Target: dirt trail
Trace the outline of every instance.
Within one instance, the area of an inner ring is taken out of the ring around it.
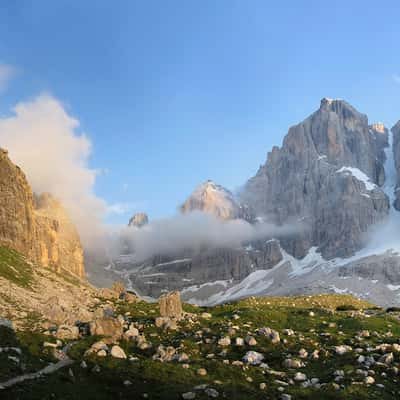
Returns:
[[[74,361],[70,359],[65,359],[53,364],[51,364],[40,370],[34,373],[32,373],[21,375],[4,382],[0,383],[0,390],[6,389],[24,381],[28,380],[32,380],[40,378],[44,375],[48,375],[60,369],[72,364]]]

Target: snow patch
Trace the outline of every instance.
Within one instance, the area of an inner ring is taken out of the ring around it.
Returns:
[[[396,291],[400,289],[400,285],[394,285],[388,284],[386,285],[388,289],[392,291]]]
[[[345,166],[336,171],[336,173],[352,174],[350,175],[352,175],[358,180],[364,183],[365,186],[368,191],[372,191],[373,190],[377,187],[370,179],[366,174],[359,169],[354,167],[349,167]]]
[[[170,265],[176,264],[179,263],[190,262],[193,260],[190,258],[186,258],[182,259],[178,259],[168,262],[160,263],[155,266],[156,267]]]

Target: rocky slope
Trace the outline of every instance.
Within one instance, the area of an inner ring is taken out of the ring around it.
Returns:
[[[34,195],[24,174],[19,167],[13,164],[8,157],[7,151],[0,149],[0,244],[13,248],[23,254],[30,260],[38,264],[55,269],[59,271],[64,270],[81,278],[85,278],[83,251],[77,231],[69,219],[61,204],[49,194]]]
[[[0,394],[1,398],[39,400],[51,398],[99,400],[149,398],[166,400],[223,398],[256,400],[327,399],[338,400],[397,399],[400,394],[398,384],[400,361],[400,345],[398,341],[400,330],[399,313],[393,310],[387,312],[364,301],[341,295],[327,295],[281,298],[252,298],[218,307],[204,308],[181,304],[178,292],[162,296],[159,303],[131,302],[113,297],[105,299],[100,296],[93,298],[95,320],[67,327],[54,321],[46,328],[46,321],[36,327],[27,323],[25,329],[14,330],[11,321],[0,319]]]

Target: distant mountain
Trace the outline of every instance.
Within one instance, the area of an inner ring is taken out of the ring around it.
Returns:
[[[138,264],[126,257],[116,260],[111,269],[126,279],[129,285],[143,294],[156,297],[165,290],[180,289],[184,299],[201,304],[211,304],[251,295],[284,295],[329,292],[348,293],[385,305],[400,304],[400,243],[394,242],[400,223],[400,183],[400,122],[389,131],[382,123],[368,124],[368,117],[343,100],[323,98],[317,110],[302,122],[290,128],[281,147],[274,147],[256,174],[245,183],[237,199],[226,189],[209,180],[199,186],[179,209],[185,213],[198,210],[212,214],[223,220],[244,219],[254,224],[264,221],[281,227],[296,224],[297,228],[293,234],[261,239],[234,249],[205,249],[196,253],[185,251],[180,254],[158,255]]]
[[[208,180],[197,187],[180,208],[181,213],[186,213],[196,211],[200,211],[211,214],[224,220],[235,219],[242,219],[250,221],[252,218],[250,211],[245,205],[239,203],[231,192],[222,186],[215,183],[211,180]]]
[[[128,226],[131,227],[135,227],[140,228],[149,223],[149,219],[147,214],[142,212],[141,212],[133,215],[129,221]]]

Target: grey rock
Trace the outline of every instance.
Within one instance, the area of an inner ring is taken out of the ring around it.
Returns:
[[[396,171],[397,171],[397,175],[395,191],[395,200],[394,205],[396,209],[400,211],[400,191],[398,190],[400,187],[400,121],[398,121],[396,125],[395,124],[391,130],[393,137],[393,153]]]
[[[264,356],[260,353],[255,351],[249,351],[243,356],[242,360],[247,364],[254,365],[259,365],[264,360]]]
[[[383,165],[384,159],[383,146],[387,144],[387,131],[378,134],[384,139],[378,141],[374,139],[378,132],[368,125],[367,117],[342,100],[323,99],[319,110],[304,121],[290,129],[281,148],[274,147],[267,160],[254,177],[248,181],[242,193],[242,199],[252,207],[258,215],[267,216],[270,221],[279,225],[301,220],[303,225],[293,237],[281,240],[281,244],[292,254],[297,257],[303,257],[311,246],[317,246],[325,258],[350,256],[363,245],[363,235],[371,225],[381,220],[387,215],[389,206],[387,197],[379,187],[383,182]],[[351,174],[338,173],[343,166],[357,168],[368,176],[371,181],[377,185],[373,190],[368,190],[365,184]]]
[[[196,398],[196,393],[192,392],[187,392],[182,394],[182,398],[185,400],[191,400]]]

